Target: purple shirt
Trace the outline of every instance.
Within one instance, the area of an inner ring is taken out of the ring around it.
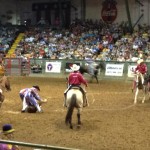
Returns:
[[[16,147],[10,144],[0,144],[0,150],[18,150],[15,148]]]

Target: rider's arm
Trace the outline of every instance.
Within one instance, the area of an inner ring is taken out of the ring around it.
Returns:
[[[139,69],[139,65],[135,68],[134,73],[136,73]]]
[[[81,83],[82,83],[87,87],[88,86],[87,82],[79,72],[78,76]]]
[[[32,90],[32,92],[34,95],[35,99],[41,101],[42,100],[36,90]]]

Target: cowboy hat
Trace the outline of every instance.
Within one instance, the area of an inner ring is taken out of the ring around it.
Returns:
[[[72,69],[70,70],[77,71],[80,69],[80,68],[81,67],[75,64],[73,64],[70,68]]]
[[[2,131],[1,133],[6,134],[11,133],[15,131],[16,130],[11,127],[13,126],[9,124],[5,124],[4,126],[3,124]]]
[[[136,62],[139,64],[140,64],[145,61],[142,59],[140,59]]]
[[[39,86],[35,85],[37,86],[32,86],[35,88],[39,91],[40,91],[40,90]]]

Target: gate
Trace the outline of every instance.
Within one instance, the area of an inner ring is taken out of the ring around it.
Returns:
[[[29,60],[25,62],[24,62],[22,58],[5,58],[4,60],[5,74],[9,76],[14,76],[29,75],[30,73],[30,62]]]

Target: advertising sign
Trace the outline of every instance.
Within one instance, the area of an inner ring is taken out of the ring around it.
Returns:
[[[107,64],[106,66],[106,70],[105,75],[108,76],[122,76],[123,74],[123,72],[124,64]]]
[[[61,62],[46,62],[45,72],[58,73],[62,72],[61,71]]]
[[[117,2],[114,0],[109,1],[111,0],[105,0],[103,3],[102,11],[101,12],[101,16],[104,22],[109,23],[113,23],[117,17],[117,10],[116,6]]]
[[[134,71],[136,67],[135,65],[129,65],[128,68],[128,77],[134,77]]]

